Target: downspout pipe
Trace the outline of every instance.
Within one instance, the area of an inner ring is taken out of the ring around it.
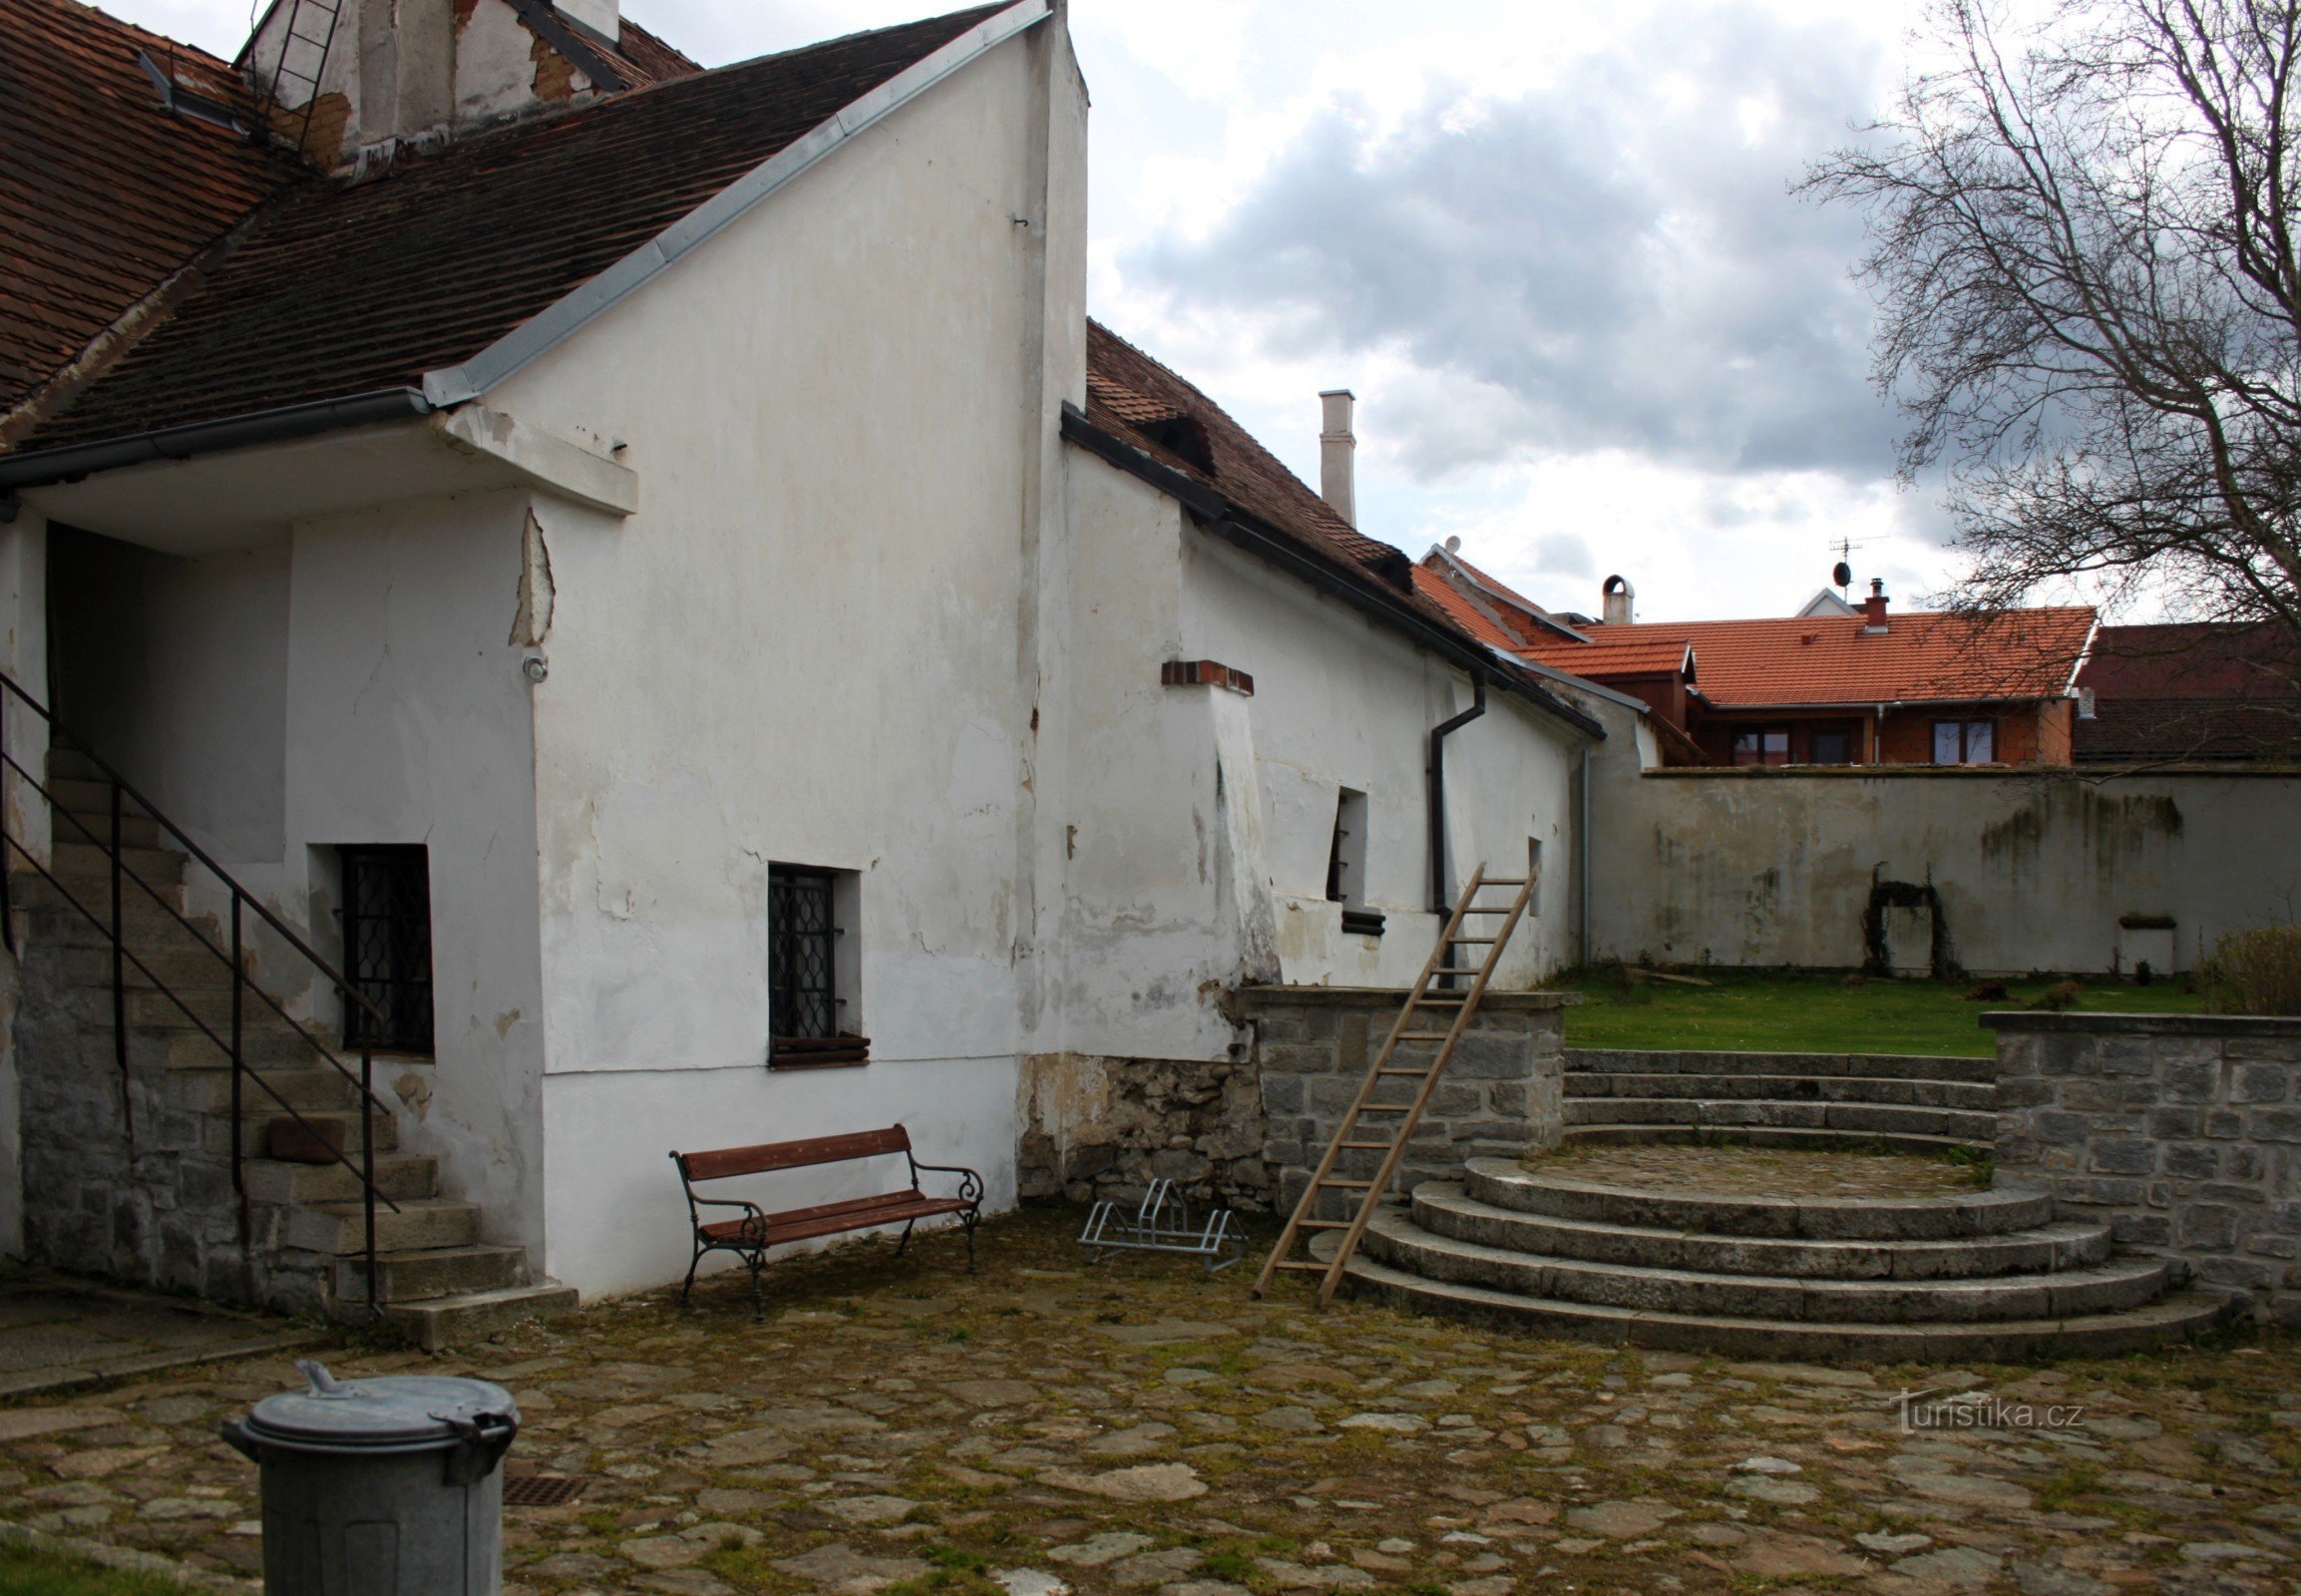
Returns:
[[[1593,890],[1591,829],[1592,825],[1591,790],[1592,750],[1586,746],[1582,752],[1579,768],[1576,829],[1577,893],[1577,937],[1578,963],[1586,969],[1591,961],[1592,894]]]
[[[1450,734],[1484,715],[1487,709],[1486,680],[1482,673],[1471,672],[1474,700],[1470,707],[1433,727],[1429,733],[1428,786],[1428,821],[1431,873],[1431,909],[1442,918],[1452,911],[1446,875],[1447,830],[1445,816],[1444,743]]]

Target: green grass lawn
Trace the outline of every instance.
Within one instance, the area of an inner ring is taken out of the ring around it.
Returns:
[[[148,1574],[123,1572],[81,1560],[0,1541],[0,1596],[199,1596],[193,1587]]]
[[[1800,975],[1705,973],[1713,988],[1625,982],[1616,972],[1601,971],[1570,974],[1559,985],[1586,995],[1584,1003],[1567,1011],[1565,1025],[1568,1046],[1643,1049],[1705,1049],[1991,1056],[1994,1036],[1978,1022],[1985,1010],[2025,1007],[2055,984],[2050,981],[2008,983],[2009,997],[2004,1000],[1964,1001],[1972,984],[1869,980],[1852,986],[1839,974]],[[2162,983],[2145,988],[2105,983],[2082,985],[2073,1012],[2203,1012],[2207,998]]]

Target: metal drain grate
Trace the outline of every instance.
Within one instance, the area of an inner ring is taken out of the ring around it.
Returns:
[[[550,1507],[568,1504],[580,1495],[586,1483],[581,1477],[569,1476],[525,1475],[521,1476],[507,1476],[504,1482],[503,1501],[506,1506]]]

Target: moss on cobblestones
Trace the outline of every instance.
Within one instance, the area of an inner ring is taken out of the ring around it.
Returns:
[[[1255,1302],[1244,1267],[1209,1279],[1190,1264],[1136,1257],[1082,1268],[1072,1212],[1038,1210],[988,1226],[975,1277],[949,1238],[923,1237],[902,1260],[877,1242],[777,1266],[763,1325],[738,1284],[708,1281],[684,1312],[667,1294],[597,1307],[443,1359],[347,1346],[337,1373],[468,1372],[505,1382],[528,1410],[515,1465],[587,1480],[576,1503],[508,1514],[509,1589],[532,1596],[638,1591],[684,1596],[831,1591],[976,1596],[1002,1591],[1282,1596],[1289,1592],[1748,1591],[1851,1588],[1892,1596],[1997,1586],[2099,1595],[2159,1585],[2203,1596],[2289,1591],[2301,1562],[2301,1342],[2267,1337],[2155,1357],[2019,1369],[1821,1370],[1540,1341],[1343,1304],[1319,1312],[1298,1287]],[[54,1400],[71,1425],[0,1440],[0,1502],[24,1522],[245,1573],[255,1566],[253,1470],[214,1438],[215,1421],[293,1378],[277,1364],[238,1365]],[[1962,1391],[2084,1412],[2076,1427],[1902,1430],[1896,1393]]]

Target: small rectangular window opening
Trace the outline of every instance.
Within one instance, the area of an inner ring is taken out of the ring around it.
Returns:
[[[1345,787],[1340,789],[1330,853],[1327,900],[1354,908],[1364,908],[1367,813],[1367,802],[1365,793]]]
[[[1543,843],[1538,839],[1529,837],[1528,842],[1527,880],[1532,884],[1528,893],[1527,912],[1528,917],[1539,917],[1541,912]]]
[[[360,1001],[345,1002],[345,1045],[429,1053],[435,1051],[431,924],[427,849],[421,845],[347,846],[340,849],[346,975],[357,993],[382,1013],[381,1019]]]
[[[770,867],[768,928],[770,1064],[779,1068],[867,1062],[870,1050],[855,1009],[856,954],[849,934],[860,892],[856,873],[777,864]]]
[[[1842,728],[1813,730],[1810,737],[1809,762],[1816,765],[1844,765],[1853,763],[1854,738],[1852,731]]]
[[[1731,758],[1735,766],[1784,765],[1789,763],[1790,739],[1787,727],[1746,727],[1735,730]]]

